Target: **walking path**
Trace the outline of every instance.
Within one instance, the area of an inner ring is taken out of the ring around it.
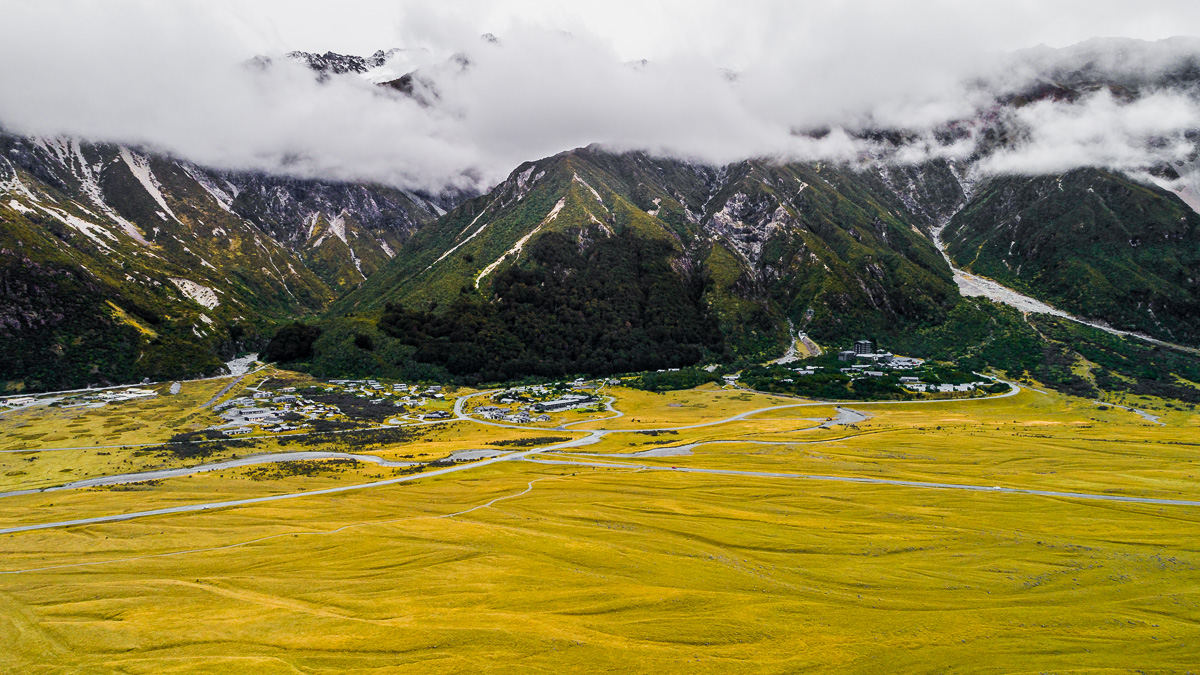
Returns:
[[[32,489],[0,492],[0,498],[36,493],[134,483],[180,477],[197,474],[255,465],[307,460],[345,459],[376,464],[380,466],[398,468],[415,466],[417,462],[399,462],[386,460],[373,455],[315,451],[300,451],[298,452],[270,453],[257,454],[229,460],[186,467],[153,470],[86,479],[43,489]]]

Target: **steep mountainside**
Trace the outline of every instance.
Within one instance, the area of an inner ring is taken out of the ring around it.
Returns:
[[[960,300],[949,266],[932,241],[937,231],[955,264],[1077,314],[1175,342],[1200,345],[1200,215],[1200,135],[1190,131],[1144,141],[1150,147],[1175,149],[1126,174],[1093,168],[1037,177],[995,172],[988,162],[1020,150],[1036,136],[1035,114],[1053,103],[1094,101],[1116,108],[1160,95],[1200,97],[1200,59],[1176,45],[1100,41],[1061,51],[1032,51],[1014,60],[1016,86],[991,90],[971,115],[933,129],[816,129],[803,132],[816,142],[836,132],[856,149],[857,161],[841,165],[750,160],[719,167],[590,147],[523,164],[486,195],[425,195],[392,188],[219,171],[122,145],[0,134],[0,332],[9,349],[0,355],[0,379],[11,390],[194,375],[217,371],[223,358],[242,348],[262,346],[279,323],[323,315],[322,330],[295,328],[298,350],[318,372],[484,379],[664,368],[712,360],[750,361],[778,354],[800,329],[829,345],[871,335],[922,353],[921,339],[950,351],[959,324],[981,336],[1021,332],[1033,325]],[[306,64],[318,79],[355,78],[400,90],[428,108],[444,107],[446,86],[475,70],[467,53],[407,74],[399,51],[364,57],[293,52],[287,58]],[[1039,367],[1081,392],[1077,364],[1064,337]],[[272,63],[265,56],[250,63],[266,72]],[[1022,339],[1046,339],[1042,327]]]
[[[522,274],[567,276],[604,255],[610,241],[659,242],[652,250],[668,264],[651,268],[679,289],[700,287],[704,308],[714,316],[725,337],[723,346],[706,345],[711,357],[768,354],[785,344],[789,324],[838,339],[936,322],[958,298],[949,269],[924,231],[933,221],[911,211],[878,175],[822,166],[751,161],[720,168],[706,167],[634,153],[612,154],[589,147],[521,166],[490,194],[468,201],[413,237],[386,268],[333,306],[331,315],[382,311],[389,302],[409,313],[403,323],[435,322],[434,316],[463,314],[463,303],[508,303],[518,286],[524,303],[545,304],[539,293],[551,293],[549,281],[518,283]],[[620,301],[620,297],[598,298],[594,308],[583,308],[580,320],[604,331],[606,305]],[[548,260],[563,258],[563,241],[571,241],[580,261],[558,268]],[[681,311],[690,296],[683,290],[677,293]]]
[[[441,208],[427,199],[388,188],[222,173],[122,146],[86,143],[64,138],[28,138],[0,134],[0,271],[5,281],[0,309],[0,330],[9,348],[0,357],[0,377],[11,389],[59,387],[154,377],[177,377],[212,372],[240,343],[260,341],[259,330],[274,321],[321,311],[343,290],[355,286],[387,261],[411,233],[434,218]]]
[[[994,178],[983,183],[970,203],[952,219],[943,234],[949,255],[962,268],[999,281],[1078,315],[1101,319],[1120,329],[1143,332],[1161,339],[1192,344],[1200,344],[1200,216],[1170,192],[1109,172],[1086,168],[1055,176]]]

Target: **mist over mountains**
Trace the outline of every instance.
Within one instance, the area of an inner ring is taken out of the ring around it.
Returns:
[[[782,352],[797,330],[834,343],[869,334],[915,354],[1031,374],[1049,385],[1082,393],[1101,384],[1188,396],[1177,359],[1104,342],[1085,329],[1035,325],[1011,309],[962,295],[959,274],[978,273],[1093,323],[1184,346],[1200,345],[1200,152],[1200,39],[1092,39],[1067,48],[947,54],[947,44],[888,53],[889,42],[835,50],[781,42],[730,69],[686,44],[659,58],[630,60],[597,35],[516,23],[494,34],[428,28],[437,39],[351,55],[328,50],[248,53],[204,12],[181,14],[176,25],[133,20],[117,33],[140,29],[138,50],[69,21],[55,49],[12,41],[26,67],[1,70],[0,153],[0,334],[18,347],[0,357],[0,379],[19,390],[212,374],[235,353],[287,343],[274,357],[316,374],[447,378],[470,382],[767,360]],[[1080,358],[1117,374],[1083,378]]]
[[[968,52],[959,45],[913,45],[900,50],[871,33],[834,51],[826,43],[774,42],[748,63],[720,63],[697,46],[683,45],[662,58],[632,62],[595,34],[518,24],[488,39],[456,33],[414,44],[380,45],[381,51],[361,56],[314,52],[306,58],[250,53],[203,13],[91,16],[108,30],[93,30],[80,20],[59,24],[55,41],[30,44],[18,34],[0,48],[4,62],[23,64],[0,73],[0,126],[21,135],[58,135],[137,146],[218,169],[260,171],[297,177],[377,183],[435,193],[447,189],[487,190],[521,162],[592,144],[715,165],[753,158],[811,161],[918,163],[930,158],[988,157],[980,168],[993,173],[1035,173],[1090,166],[1129,170],[1185,161],[1193,148],[1186,131],[1200,126],[1195,94],[1197,41],[1188,37],[1151,42],[1099,38],[1066,49],[1034,48],[1011,53]],[[888,131],[903,143],[881,143],[866,132]],[[405,89],[377,85],[409,75]],[[1075,93],[1069,97],[1045,95],[1061,84]],[[996,135],[1010,141],[1002,148],[991,147]],[[34,9],[24,9],[31,24],[41,18]]]

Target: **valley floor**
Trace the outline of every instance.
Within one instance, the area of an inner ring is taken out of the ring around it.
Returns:
[[[457,391],[451,418],[434,424],[404,424],[411,438],[352,448],[336,436],[300,447],[271,439],[188,458],[144,449],[216,418],[204,404],[229,381],[187,382],[179,396],[123,403],[120,409],[27,408],[0,416],[0,575],[0,670],[7,672],[714,672],[1189,672],[1200,654],[1200,415],[1159,404],[1159,425],[1129,410],[1024,387],[1007,396],[917,403],[821,403],[711,386],[659,395],[607,386],[604,411],[563,413],[538,428],[485,421],[469,412],[488,392]]]

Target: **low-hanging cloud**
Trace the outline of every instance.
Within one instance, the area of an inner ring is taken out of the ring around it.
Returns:
[[[1065,52],[1041,49],[1007,56],[967,50],[968,36],[906,49],[884,30],[864,33],[834,26],[830,36],[807,24],[807,38],[768,43],[731,73],[707,50],[681,45],[647,63],[629,63],[610,40],[578,26],[571,32],[513,20],[495,42],[479,39],[475,28],[435,12],[411,12],[397,36],[413,42],[389,67],[400,71],[419,67],[429,87],[422,102],[352,74],[317,81],[306,67],[276,54],[267,69],[245,65],[255,51],[199,4],[77,3],[21,4],[6,8],[0,43],[0,126],[18,133],[77,137],[145,146],[217,168],[262,171],[341,180],[370,181],[435,192],[450,187],[482,188],[495,183],[520,162],[593,143],[719,164],[751,157],[916,163],[938,157],[966,158],[980,151],[981,130],[988,124],[1007,124],[1021,141],[984,157],[981,166],[991,172],[1043,173],[1090,165],[1127,169],[1186,160],[1193,147],[1184,134],[1200,127],[1200,106],[1186,93],[1159,91],[1123,101],[1104,91],[1069,102],[1042,101],[997,114],[995,101],[1058,69],[1107,70],[1126,80],[1148,80],[1200,52],[1196,41],[1092,43]],[[883,145],[858,132],[872,127],[903,130],[902,145]],[[858,40],[839,47],[837,30]],[[768,39],[783,29],[765,21]]]
[[[1195,151],[1195,146],[1186,136],[1188,131],[1200,128],[1200,100],[1179,92],[1157,92],[1127,103],[1120,102],[1106,89],[1075,103],[1041,101],[1016,110],[1012,116],[1012,126],[1025,132],[1028,137],[1016,147],[1003,149],[985,158],[980,165],[985,173],[1051,174],[1083,166],[1096,166],[1122,170],[1133,170],[1165,163],[1174,164],[1186,161]]]

